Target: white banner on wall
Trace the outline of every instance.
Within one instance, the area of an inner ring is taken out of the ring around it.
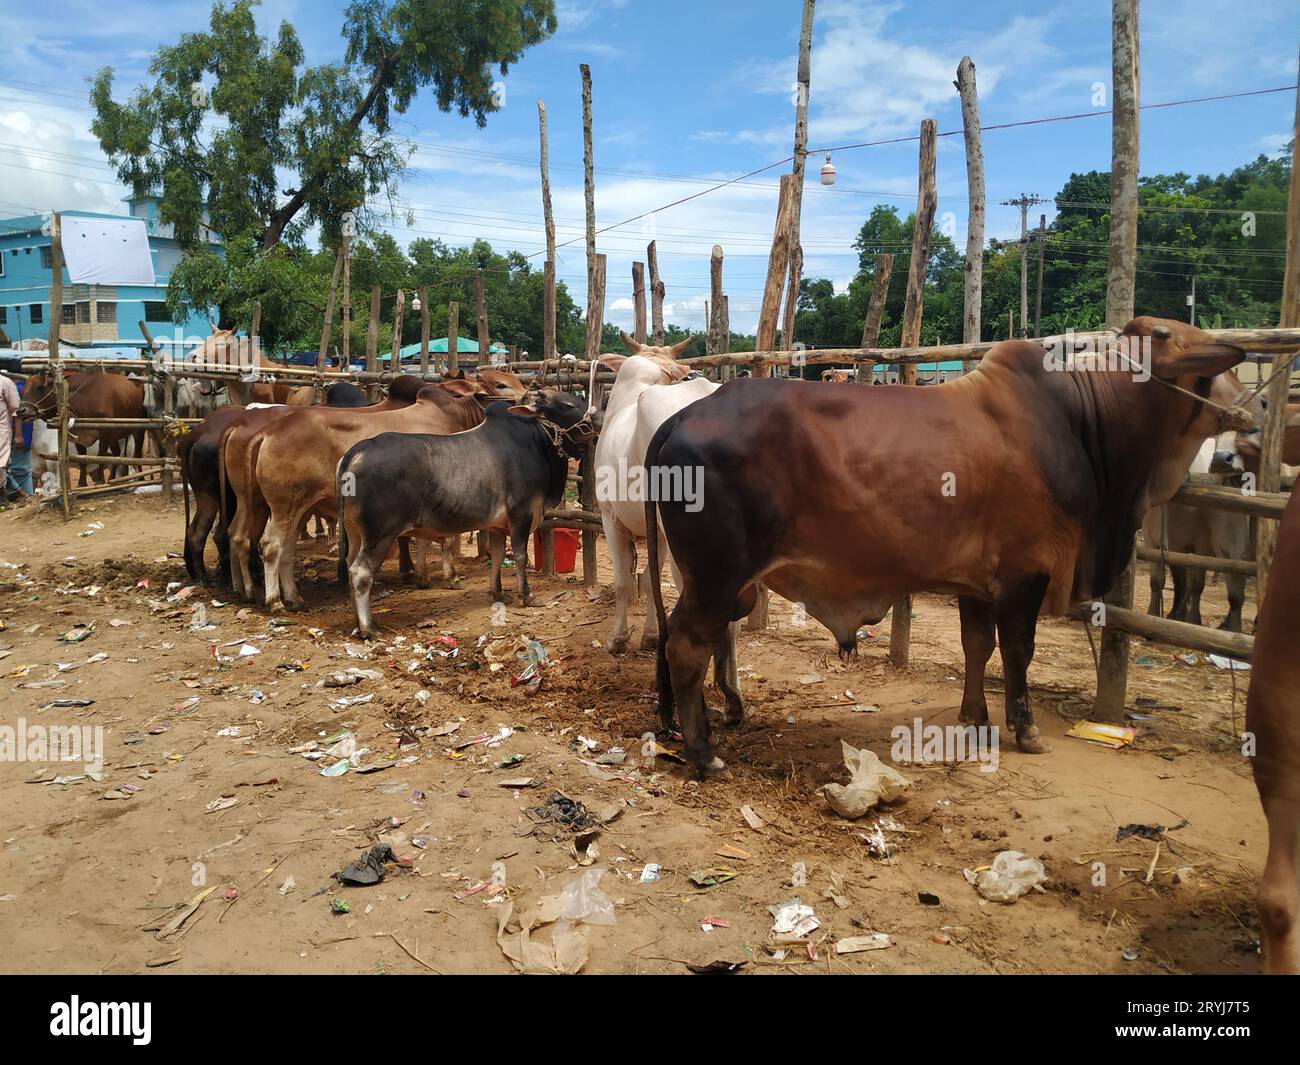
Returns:
[[[137,285],[154,285],[155,279],[146,226],[143,220],[132,218],[112,219],[65,216],[61,219],[61,241],[64,259],[71,283]]]

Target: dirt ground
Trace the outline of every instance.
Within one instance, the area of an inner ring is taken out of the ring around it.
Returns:
[[[1117,751],[1063,735],[1089,708],[1094,671],[1083,627],[1045,618],[1030,678],[1036,715],[1055,752],[1031,758],[1004,741],[996,773],[968,761],[897,766],[914,784],[899,803],[854,822],[835,815],[817,789],[846,779],[840,741],[871,748],[888,762],[893,725],[957,721],[961,660],[956,604],[940,596],[916,598],[910,670],[887,665],[888,619],[846,664],[816,622],[802,627],[779,599],[767,632],[741,634],[740,663],[750,714],[743,727],[718,731],[729,776],[701,782],[671,757],[681,744],[661,736],[666,754],[643,766],[641,734],[655,727],[652,654],[606,655],[611,596],[592,599],[576,576],[534,580],[541,607],[491,613],[485,562],[466,558],[464,589],[403,587],[391,562],[375,587],[384,641],[361,645],[324,541],[300,546],[306,612],[278,617],[230,601],[228,588],[189,588],[180,558],[181,510],[153,495],[82,504],[70,523],[32,508],[0,514],[0,724],[103,726],[105,765],[95,781],[77,764],[0,761],[0,969],[11,972],[511,972],[497,937],[503,907],[523,915],[582,875],[571,829],[529,814],[557,792],[584,805],[596,822],[600,889],[614,905],[615,925],[582,925],[589,973],[686,973],[686,963],[747,962],[746,973],[1253,973],[1259,970],[1252,892],[1265,855],[1265,827],[1248,768],[1234,740],[1244,712],[1245,677],[1177,660],[1170,649],[1134,641],[1129,696],[1137,740]],[[1045,888],[1009,904],[985,901],[963,875],[1014,849],[1044,862]],[[396,763],[380,771],[328,777],[297,748],[324,741],[350,729],[368,764]],[[771,907],[798,896],[821,920],[808,945],[773,945]],[[404,860],[373,886],[343,886],[330,877],[382,841]],[[539,640],[550,654],[537,692],[511,686],[517,637]],[[887,933],[889,948],[837,956],[839,938]],[[319,682],[351,667],[382,674],[339,689]],[[1175,826],[1161,841],[1116,833],[1127,824]],[[997,656],[988,681],[992,720],[1003,721]],[[1207,588],[1207,622],[1223,618],[1223,586]],[[879,858],[868,841],[879,820],[891,853]],[[736,875],[700,888],[690,875],[715,869]],[[498,743],[455,746],[505,728],[514,732]],[[598,763],[614,746],[627,751],[623,767]],[[168,935],[166,926],[207,891],[197,909]],[[55,699],[93,700],[88,706],[41,709]],[[506,890],[483,885],[503,862]],[[94,626],[80,643],[61,639],[77,626]],[[806,866],[806,886],[791,886],[795,862]],[[647,862],[662,867],[658,881],[641,881]],[[551,942],[550,925],[533,931],[533,944]],[[212,629],[193,628],[199,602]],[[645,601],[632,612],[635,647]]]

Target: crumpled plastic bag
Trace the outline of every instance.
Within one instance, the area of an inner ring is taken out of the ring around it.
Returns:
[[[981,896],[991,901],[1011,903],[1031,890],[1042,892],[1041,883],[1048,878],[1042,861],[1012,850],[999,853],[989,869],[978,874],[968,869],[964,871],[965,879],[976,887]]]
[[[512,902],[504,903],[499,914],[497,939],[501,950],[517,970],[524,973],[577,974],[585,965],[590,951],[586,935],[577,928],[578,924],[614,925],[616,921],[613,903],[597,885],[605,872],[604,866],[586,869],[577,877],[567,883],[560,894],[540,899],[535,910],[516,916]],[[550,944],[533,940],[531,933],[549,924],[554,924]]]
[[[833,811],[848,819],[859,819],[880,802],[891,802],[900,797],[912,782],[890,766],[883,763],[875,753],[865,748],[859,749],[841,740],[844,762],[852,777],[848,784],[826,784],[821,789]]]

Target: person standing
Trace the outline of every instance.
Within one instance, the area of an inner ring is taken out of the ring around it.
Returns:
[[[30,423],[20,423],[17,416],[20,399],[19,391],[13,379],[5,375],[0,375],[0,474],[3,474],[5,500],[12,496],[19,504],[24,503],[31,498],[30,435]]]

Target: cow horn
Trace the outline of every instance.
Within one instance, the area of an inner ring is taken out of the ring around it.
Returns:
[[[668,347],[670,352],[674,358],[677,358],[693,343],[694,337],[689,337],[677,344]]]
[[[635,340],[625,332],[620,330],[620,336],[625,346],[632,355],[638,354],[642,349],[642,345]]]
[[[1166,340],[1172,338],[1172,330],[1169,326],[1163,325],[1157,325],[1152,328],[1152,335],[1157,338]]]

